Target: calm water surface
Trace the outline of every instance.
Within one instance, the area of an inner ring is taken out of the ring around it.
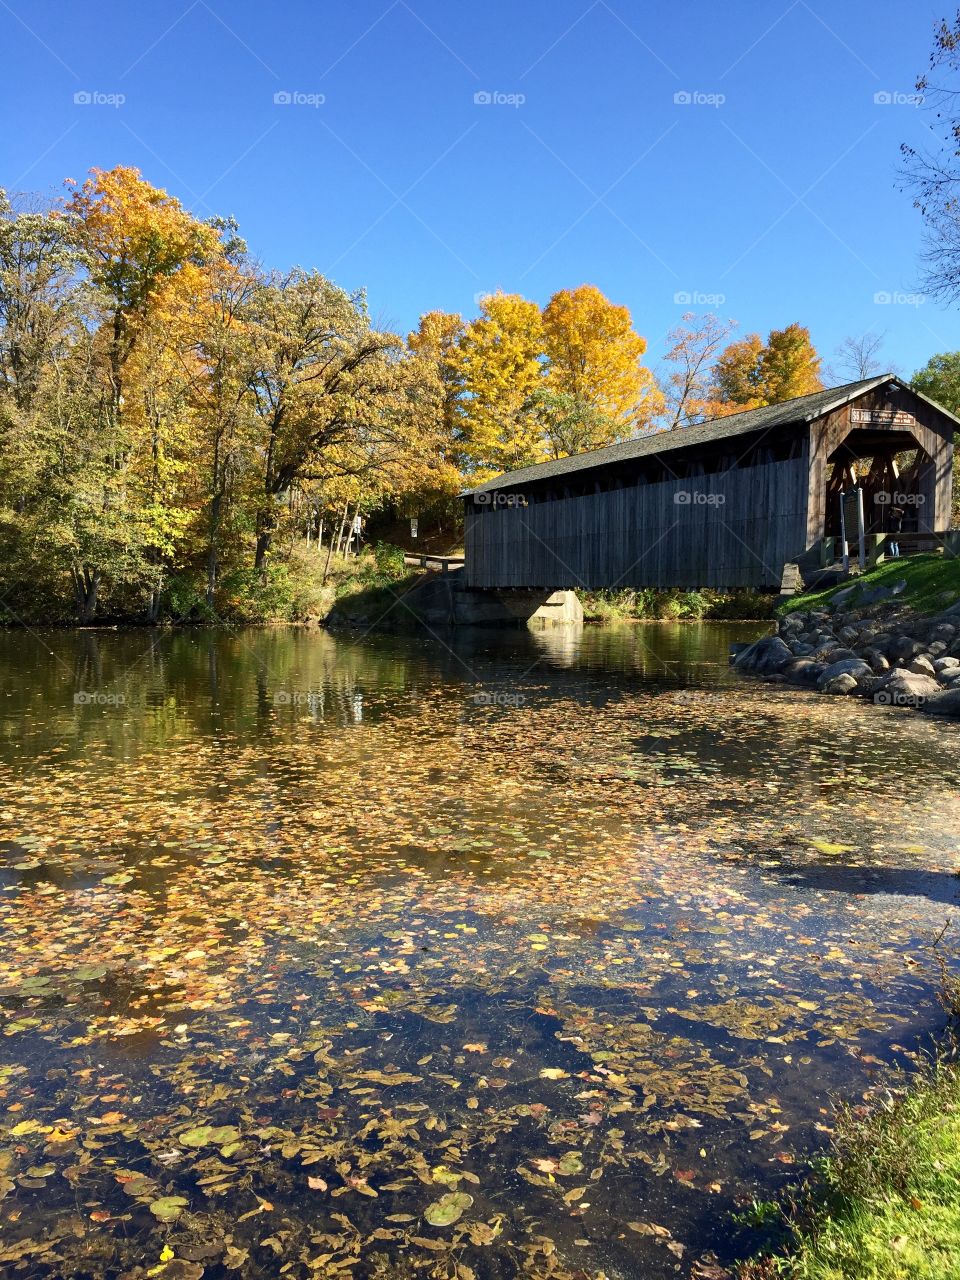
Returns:
[[[727,671],[727,646],[762,627],[660,625],[561,632],[359,637],[288,631],[0,634],[0,1106],[0,1271],[11,1276],[178,1277],[642,1277],[717,1275],[752,1244],[730,1213],[798,1177],[827,1134],[832,1096],[857,1097],[880,1073],[908,1063],[939,1026],[933,944],[952,947],[960,881],[960,728],[909,714],[738,679]]]

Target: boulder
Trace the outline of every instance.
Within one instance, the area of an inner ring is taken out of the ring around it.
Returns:
[[[788,631],[799,631],[803,629],[803,615],[799,613],[795,612],[786,615],[780,620],[779,627],[781,632]]]
[[[858,656],[852,649],[832,643],[822,646],[817,653],[818,660],[831,664],[847,660],[856,660]]]
[[[738,670],[763,674],[770,674],[778,672],[793,661],[794,656],[788,647],[779,636],[765,636],[732,657],[732,663]]]
[[[944,670],[938,674],[938,679],[941,685],[949,687],[957,686],[960,682],[960,666],[956,667],[950,668]]]
[[[929,658],[923,654],[918,654],[907,663],[907,670],[913,673],[932,677],[936,673],[933,664]]]
[[[940,692],[940,688],[935,679],[926,675],[910,672],[900,666],[892,670],[889,675],[883,678],[874,695],[874,701],[879,704],[905,706],[916,706],[922,704],[929,695]]]
[[[814,661],[807,657],[798,657],[795,661],[789,664],[783,671],[784,676],[792,682],[807,685],[815,685],[826,668],[824,664]]]
[[[827,666],[818,680],[818,686],[821,690],[829,692],[849,692],[848,688],[836,688],[832,687],[841,676],[850,677],[855,685],[860,678],[869,676],[873,674],[869,665],[860,658],[853,658],[836,661]]]
[[[891,588],[883,586],[878,586],[870,588],[864,588],[858,602],[862,605],[871,605],[891,598],[893,592]]]
[[[827,680],[822,677],[818,683],[818,687],[821,692],[836,695],[847,695],[857,690],[857,679],[850,673],[841,673]]]
[[[952,656],[943,656],[937,658],[934,663],[934,669],[938,674],[954,668],[960,668],[960,658]]]
[[[892,639],[886,647],[887,654],[891,661],[898,663],[907,662],[922,650],[922,646],[910,636],[903,634],[899,634]]]
[[[903,593],[906,589],[908,584],[906,580],[900,579],[895,583],[890,585],[889,589],[892,596],[897,596]]]
[[[845,588],[833,595],[829,603],[833,609],[842,608],[842,606],[851,601],[858,588],[856,584]]]
[[[878,649],[872,647],[868,647],[860,650],[860,656],[870,667],[875,674],[881,675],[889,671],[890,665],[887,659]]]
[[[860,633],[857,628],[847,625],[840,629],[838,633],[838,639],[844,644],[851,647],[858,639]]]
[[[936,623],[929,634],[932,641],[943,642],[946,646],[957,636],[957,628],[952,623]]]
[[[789,646],[796,657],[808,657],[815,652],[813,645],[798,642],[794,642]]]
[[[924,711],[933,715],[955,718],[960,718],[960,688],[953,688],[938,692],[926,698],[923,704]]]

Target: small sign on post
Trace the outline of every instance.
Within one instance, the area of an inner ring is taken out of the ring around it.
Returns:
[[[844,573],[849,571],[850,557],[850,542],[856,537],[857,556],[860,572],[864,572],[866,561],[865,530],[862,487],[857,486],[840,494],[841,537],[843,554],[842,559]]]
[[[412,540],[418,538],[418,520],[415,518],[411,518],[410,523],[410,531]]]

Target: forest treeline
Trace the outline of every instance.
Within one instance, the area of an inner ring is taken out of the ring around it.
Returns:
[[[802,325],[733,340],[734,322],[689,313],[668,336],[665,360],[655,373],[630,313],[589,284],[557,292],[543,307],[518,295],[496,293],[481,299],[475,318],[430,311],[406,339],[375,324],[362,291],[349,292],[314,270],[271,271],[254,260],[231,219],[200,220],[133,169],[98,170],[49,205],[14,203],[0,193],[0,622],[264,616],[297,613],[296,577],[307,572],[323,577],[358,516],[415,516],[454,531],[459,490],[509,469],[802,394],[822,386],[821,361]]]

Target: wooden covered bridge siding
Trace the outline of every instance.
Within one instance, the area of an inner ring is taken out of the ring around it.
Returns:
[[[943,533],[951,518],[953,440],[960,421],[889,374],[671,432],[632,440],[588,453],[511,472],[465,495],[466,580],[470,587],[570,589],[778,587],[785,565],[839,530],[826,527],[839,519],[839,489],[853,483],[851,466],[857,466],[856,483],[863,487],[867,532],[891,530],[889,496],[879,503],[877,496],[890,482],[907,496],[902,532]],[[893,458],[904,452],[918,453],[909,476],[897,477]]]
[[[805,448],[794,458],[745,466],[732,454],[714,474],[697,474],[564,497],[541,496],[532,488],[519,494],[528,505],[466,505],[466,538],[467,585],[478,587],[522,587],[608,589],[646,587],[687,589],[779,586],[783,565],[804,541],[807,515],[807,464]],[[700,501],[676,502],[681,493],[701,496]],[[678,457],[669,462],[678,471],[687,469]],[[703,496],[722,499],[722,503],[703,501]]]

